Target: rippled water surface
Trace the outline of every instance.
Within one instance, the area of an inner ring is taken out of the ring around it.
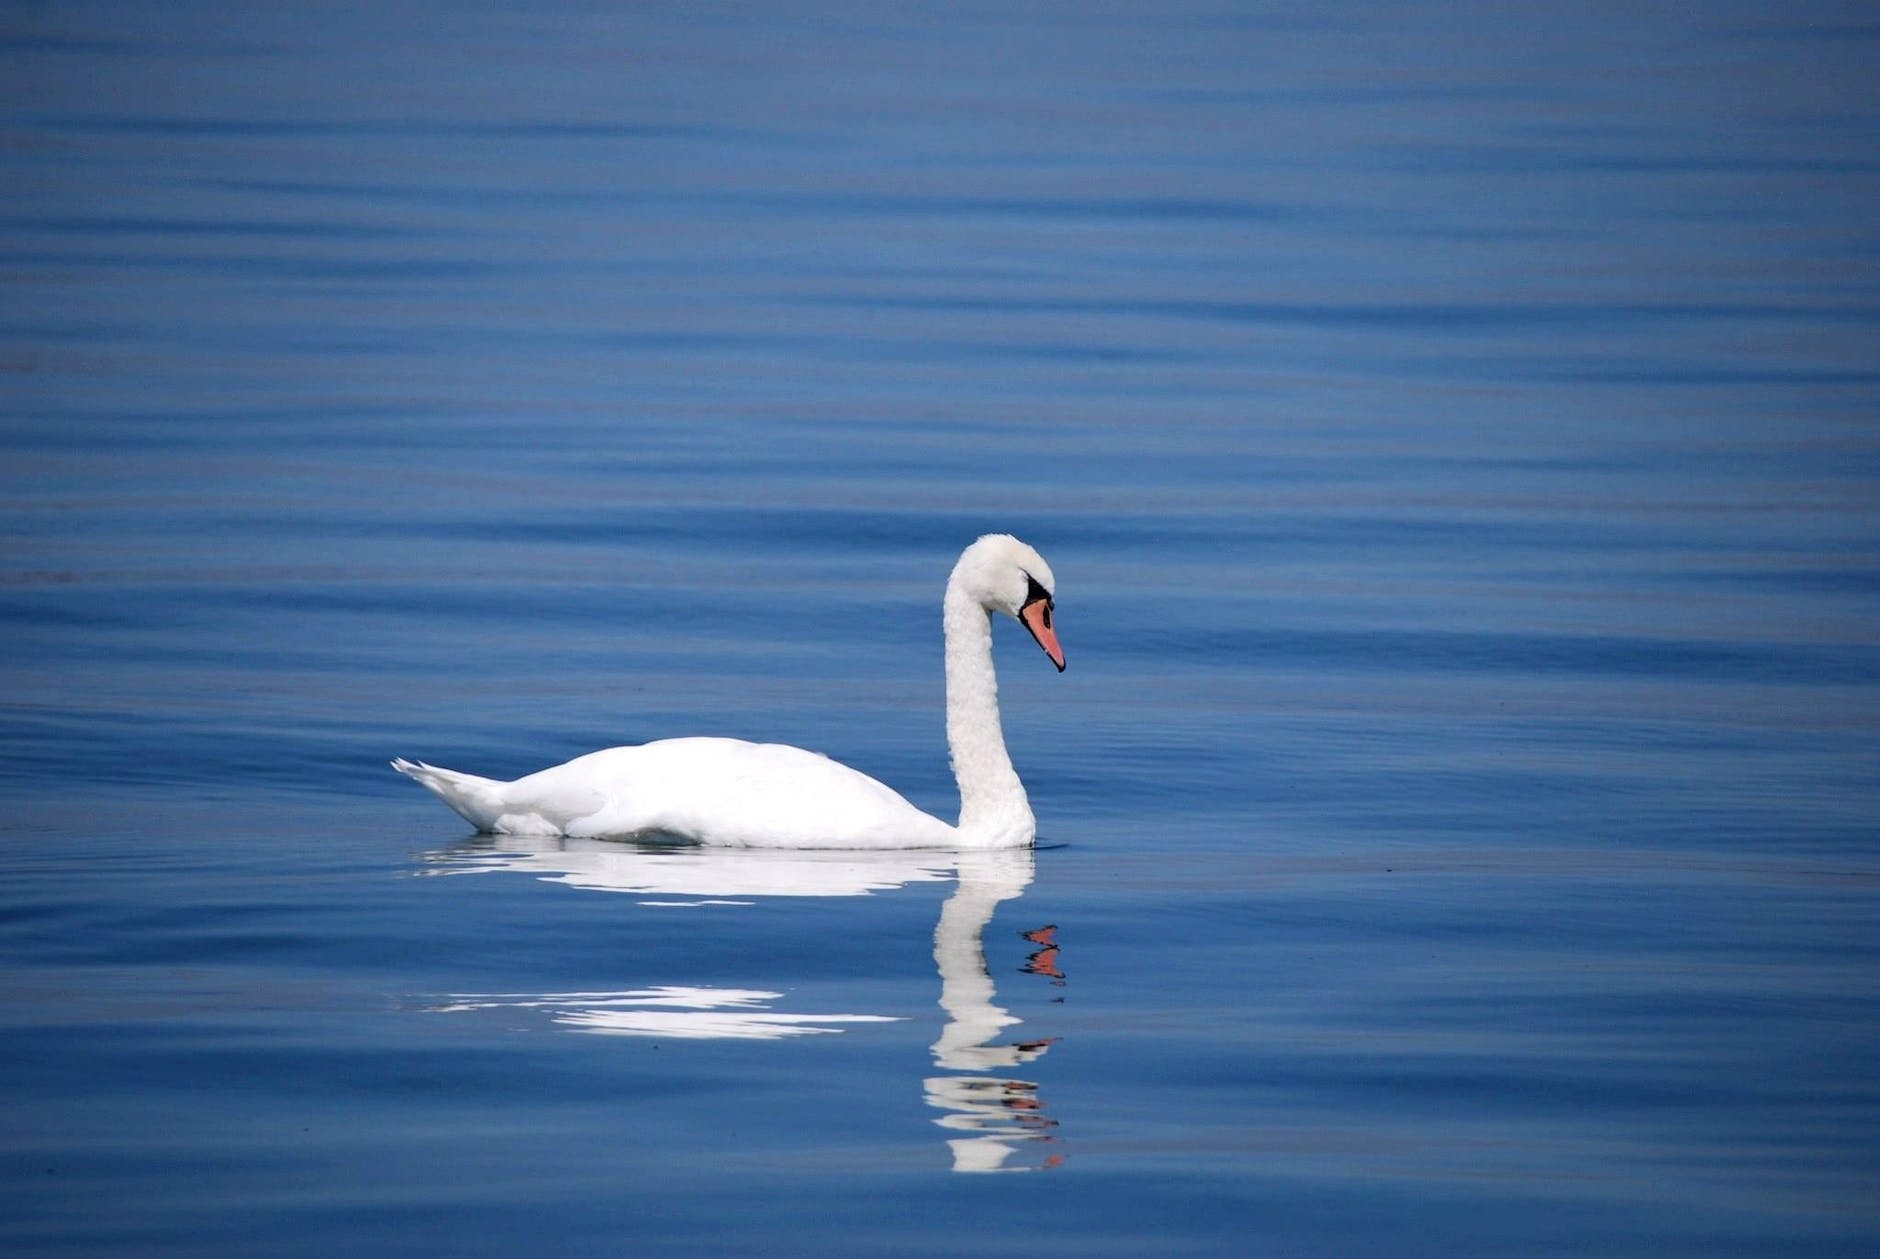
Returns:
[[[1880,635],[1879,25],[1856,5],[363,5],[12,3],[0,7],[0,960],[0,1244],[11,1254],[1869,1254],[1880,1248]],[[955,807],[941,723],[938,593],[959,547],[988,529],[1018,532],[1052,559],[1069,671],[1057,677],[1015,625],[997,627],[1007,734],[1042,824],[1035,854],[753,853],[480,838],[384,764],[398,754],[507,778],[604,745],[696,732],[779,740],[828,751],[944,814]]]

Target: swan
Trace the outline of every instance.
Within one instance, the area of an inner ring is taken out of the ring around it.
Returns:
[[[990,628],[994,612],[1012,616],[1023,624],[1061,673],[1066,663],[1053,623],[1055,578],[1037,550],[1008,534],[988,534],[965,548],[951,573],[943,600],[947,737],[961,801],[957,826],[925,813],[880,781],[820,754],[791,746],[717,737],[683,737],[597,751],[507,783],[398,758],[391,767],[421,783],[480,831],[502,834],[618,839],[663,835],[702,844],[742,847],[880,849],[902,848],[1007,849],[1033,845],[1037,828],[1029,800],[1006,750],[999,713]]]

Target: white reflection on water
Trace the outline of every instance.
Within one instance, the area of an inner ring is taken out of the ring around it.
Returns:
[[[900,1021],[890,1016],[841,1014],[793,1014],[770,1011],[763,1003],[781,998],[781,993],[757,990],[664,986],[650,989],[615,992],[583,992],[536,994],[464,994],[429,1008],[439,1012],[509,1009],[538,1009],[546,1012],[555,1024],[588,1033],[691,1039],[774,1039],[837,1032],[843,1029],[828,1024]]]
[[[1038,1142],[1054,1142],[1055,1121],[1046,1116],[1035,1082],[983,1073],[1027,1063],[1045,1054],[1054,1040],[1000,1041],[999,1036],[1022,1021],[995,1003],[996,991],[984,953],[983,934],[1001,900],[1017,899],[1034,878],[1035,860],[1030,850],[957,854],[958,886],[942,907],[934,938],[934,957],[942,985],[939,1003],[949,1017],[932,1049],[935,1064],[942,1069],[982,1074],[935,1076],[924,1081],[927,1104],[949,1112],[935,1122],[947,1130],[972,1134],[948,1139],[955,1171],[970,1172],[1033,1170],[1031,1165],[1005,1166],[1013,1154]],[[1041,928],[1028,936],[1055,953],[1051,928]],[[1056,975],[1054,960],[1040,971],[1040,950],[1029,969]],[[1055,1166],[1060,1158],[1054,1153],[1037,1166]]]
[[[1020,897],[1036,875],[1031,850],[972,853],[921,851],[868,853],[706,848],[647,848],[607,841],[504,836],[498,852],[483,841],[426,854],[427,874],[523,873],[581,888],[674,899],[642,899],[649,906],[747,905],[759,896],[855,896],[957,877],[935,927],[933,955],[941,984],[939,1004],[948,1017],[932,1050],[935,1066],[948,1073],[923,1080],[926,1103],[946,1113],[935,1122],[948,1132],[953,1170],[963,1172],[1018,1171],[1057,1166],[1062,1156],[1039,1145],[1055,1145],[1056,1121],[1046,1115],[1036,1082],[997,1073],[1045,1055],[1054,1039],[1000,1039],[1022,1022],[998,1004],[984,948],[983,934],[1000,903]],[[780,1039],[841,1032],[844,1024],[898,1022],[894,1015],[787,1013],[768,1006],[784,994],[763,990],[664,985],[626,991],[525,994],[455,994],[426,1007],[437,1012],[539,1010],[556,1026],[594,1034],[704,1039]],[[1053,926],[1025,933],[1038,948],[1026,969],[1060,982]],[[1010,1162],[1021,1151],[1040,1153],[1035,1162]]]
[[[675,901],[643,900],[641,904],[682,906],[748,903],[751,896],[841,897],[866,895],[915,883],[944,881],[953,875],[957,855],[929,850],[873,853],[711,848],[694,846],[650,848],[615,841],[558,837],[502,836],[499,849],[491,849],[487,840],[428,854],[429,874],[464,874],[501,871],[534,875],[545,881],[594,890],[685,899]]]

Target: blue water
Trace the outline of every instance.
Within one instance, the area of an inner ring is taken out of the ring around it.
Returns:
[[[304,5],[7,3],[0,26],[0,1245],[8,1254],[1857,1255],[1880,1246],[1880,26],[1864,5]],[[600,746],[693,732],[782,740],[830,752],[943,813],[954,807],[940,718],[938,591],[960,546],[988,529],[1018,532],[1052,560],[1069,671],[1058,677],[1015,625],[998,637],[1007,735],[1041,821],[1041,849],[999,858],[736,853],[480,839],[384,763],[397,754],[507,778]]]

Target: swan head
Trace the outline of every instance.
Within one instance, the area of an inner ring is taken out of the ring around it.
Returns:
[[[1053,623],[1055,581],[1049,566],[1036,549],[1008,534],[988,534],[975,541],[962,553],[950,581],[990,612],[1002,613],[1021,621],[1060,672],[1067,666]]]

